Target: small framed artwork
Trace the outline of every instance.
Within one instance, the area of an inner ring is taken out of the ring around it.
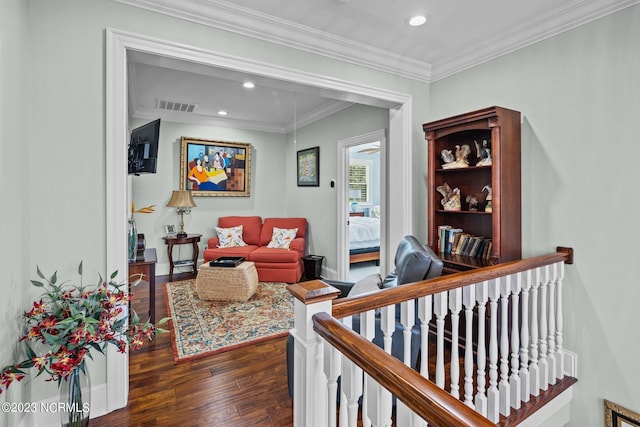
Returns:
[[[605,399],[604,402],[604,411],[605,427],[640,427],[640,414],[631,411]]]
[[[181,142],[180,171],[180,190],[189,190],[193,196],[212,196],[225,197],[242,196],[246,197],[250,196],[251,157],[252,149],[249,143],[228,142],[182,137]]]
[[[319,186],[319,147],[313,147],[311,148],[297,151],[297,186]]]
[[[175,235],[176,233],[175,225],[165,225],[165,233],[168,235]]]

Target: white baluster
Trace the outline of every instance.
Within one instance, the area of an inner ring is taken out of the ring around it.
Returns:
[[[357,427],[358,409],[358,400],[362,394],[363,382],[363,370],[360,368],[347,358],[343,356],[342,359],[342,389],[347,401],[348,427]]]
[[[540,285],[540,297],[539,334],[539,357],[538,363],[540,367],[540,386],[542,390],[548,390],[548,372],[549,372],[547,356],[547,317],[548,297],[547,292],[549,280],[549,273],[548,266],[542,267],[542,279]]]
[[[369,378],[366,384],[367,384],[366,396],[369,401],[367,406],[368,410],[366,414],[367,418],[370,419],[373,427],[391,427],[392,423],[391,416],[391,401],[392,397],[391,393],[376,382]],[[380,405],[379,403],[389,400],[389,405],[388,412],[385,406],[387,405]],[[365,415],[363,408],[363,416]]]
[[[400,321],[403,327],[404,360],[404,362],[407,366],[411,366],[411,330],[415,323],[415,300],[401,302],[401,312]],[[396,421],[397,425],[408,426],[412,426],[413,412],[402,402],[396,399]]]
[[[375,311],[371,310],[360,314],[360,335],[370,342],[373,341],[375,334]],[[367,375],[364,376],[365,385],[363,390],[362,423],[363,427],[371,427],[371,422],[367,415],[368,413],[368,399],[366,394],[368,389],[368,383],[374,381]]]
[[[563,319],[562,296],[562,287],[564,275],[564,263],[560,262],[558,265],[558,276],[556,288],[557,300],[557,308],[556,306],[557,313],[556,320],[557,318],[556,333],[556,352],[557,368],[556,377],[561,380],[564,376],[564,362],[563,339]]]
[[[520,368],[519,374],[521,386],[521,400],[527,403],[530,399],[531,388],[529,368],[529,293],[531,286],[531,270],[527,271],[522,273],[519,273],[523,280],[522,285],[522,304],[521,329]]]
[[[509,350],[508,327],[509,297],[511,293],[511,276],[507,276],[499,279],[500,285],[500,301],[501,311],[500,318],[501,322],[500,333],[500,380],[499,387],[500,413],[505,416],[509,415],[511,407],[510,402],[510,398],[511,394],[509,380]]]
[[[548,312],[548,350],[547,354],[548,368],[548,383],[553,386],[556,382],[556,344],[555,346],[556,329],[555,320],[556,322],[555,299],[555,286],[557,278],[557,272],[554,265],[548,266],[550,273],[550,278],[548,286],[548,299],[549,303]]]
[[[476,289],[476,300],[478,303],[478,327],[477,350],[477,389],[475,397],[475,407],[476,411],[486,417],[487,415],[487,397],[485,388],[486,386],[486,374],[485,370],[486,364],[486,341],[485,336],[486,308],[486,304],[488,300],[488,281],[484,281],[475,285]]]
[[[511,276],[511,375],[509,380],[511,395],[510,399],[511,407],[517,410],[521,408],[521,383],[519,373],[520,359],[519,361],[520,339],[519,332],[520,328],[519,321],[519,300],[522,287],[522,277],[521,272]]]
[[[328,406],[327,411],[328,427],[334,427],[338,424],[336,422],[337,406],[337,393],[338,387],[337,380],[341,373],[341,357],[339,352],[332,346],[325,343],[324,348],[324,371],[327,378],[327,400]]]
[[[436,385],[444,390],[445,378],[444,343],[444,330],[445,318],[447,311],[447,291],[434,295],[434,313],[436,317],[437,334],[436,349]]]
[[[433,299],[431,295],[429,295],[418,299],[418,315],[421,325],[421,355],[420,372],[425,378],[429,379],[428,365],[429,367],[429,341],[429,324],[432,319],[432,311]]]
[[[491,280],[489,286],[490,314],[489,354],[489,386],[487,394],[487,401],[488,405],[487,412],[487,418],[493,422],[498,422],[499,418],[499,402],[498,377],[498,342],[497,329],[498,307],[498,300],[500,296],[499,280]]]
[[[460,396],[459,389],[460,368],[459,363],[459,314],[462,308],[462,288],[456,288],[448,292],[449,304],[449,308],[451,312],[451,323],[452,327],[451,350],[450,379],[450,394],[458,400]]]
[[[465,339],[464,370],[464,403],[473,409],[473,373],[474,369],[473,362],[473,340],[472,336],[473,324],[473,311],[476,301],[475,285],[468,285],[463,288],[463,302],[465,309]]]
[[[392,354],[392,335],[395,329],[395,305],[391,305],[380,308],[381,327],[384,338],[384,349],[388,354]],[[392,403],[392,394],[385,389],[379,392],[378,406],[377,411],[379,412],[380,420],[388,420],[384,423],[391,425]],[[374,410],[377,408],[371,408]]]
[[[540,388],[540,368],[538,364],[538,293],[541,277],[540,268],[536,268],[532,275],[531,302],[531,361],[529,369],[530,370],[531,392],[531,396],[539,396]]]

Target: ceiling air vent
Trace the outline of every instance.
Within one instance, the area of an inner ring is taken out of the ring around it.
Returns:
[[[157,100],[156,108],[165,110],[183,112],[191,113],[197,108],[197,104],[193,104],[175,101],[165,100]]]

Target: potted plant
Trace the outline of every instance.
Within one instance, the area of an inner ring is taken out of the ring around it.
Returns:
[[[37,267],[37,274],[40,280],[31,280],[32,285],[43,288],[43,294],[24,315],[27,333],[18,340],[25,344],[26,359],[3,368],[0,372],[0,394],[15,381],[21,381],[34,368],[37,372],[36,377],[43,374],[48,375],[47,381],[57,381],[61,392],[62,424],[70,426],[85,426],[89,419],[90,399],[85,356],[93,358],[92,352],[104,353],[108,345],[113,344],[122,354],[129,348],[138,350],[147,340],[152,341],[158,332],[166,332],[147,321],[142,323],[134,310],[125,315],[125,309],[132,297],[125,284],[114,282],[118,272],[111,273],[108,283],[100,277],[96,286],[84,286],[82,262],[78,266],[79,285],[66,282],[58,283],[56,271],[48,278]],[[158,324],[165,323],[169,318],[164,318]],[[141,276],[132,284],[137,285]]]

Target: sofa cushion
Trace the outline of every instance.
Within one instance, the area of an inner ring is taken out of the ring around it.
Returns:
[[[249,261],[251,260],[251,253],[257,249],[257,246],[253,245],[246,245],[248,246],[236,247],[225,247],[219,248],[211,247],[204,250],[203,255],[204,261],[207,262],[222,256],[231,256],[235,257],[240,256],[244,258]]]
[[[297,228],[289,229],[284,229],[276,227],[273,227],[273,231],[271,239],[267,246],[269,248],[279,248],[288,250],[293,239],[294,239],[297,232]]]
[[[270,248],[263,246],[251,251],[250,260],[256,262],[279,263],[296,263],[300,262],[300,256],[298,252],[279,248]]]
[[[229,228],[215,227],[219,242],[218,247],[237,247],[246,246],[246,244],[243,240],[243,225],[239,225]]]
[[[267,246],[271,240],[273,233],[273,228],[275,227],[283,229],[290,229],[297,228],[296,237],[304,238],[306,236],[307,224],[306,218],[265,218],[264,223],[262,226],[262,230],[259,241],[259,246]],[[249,242],[245,239],[248,244]]]
[[[243,241],[249,245],[259,245],[262,227],[262,218],[259,216],[226,216],[218,218],[218,227],[227,228],[242,225],[243,227]]]

